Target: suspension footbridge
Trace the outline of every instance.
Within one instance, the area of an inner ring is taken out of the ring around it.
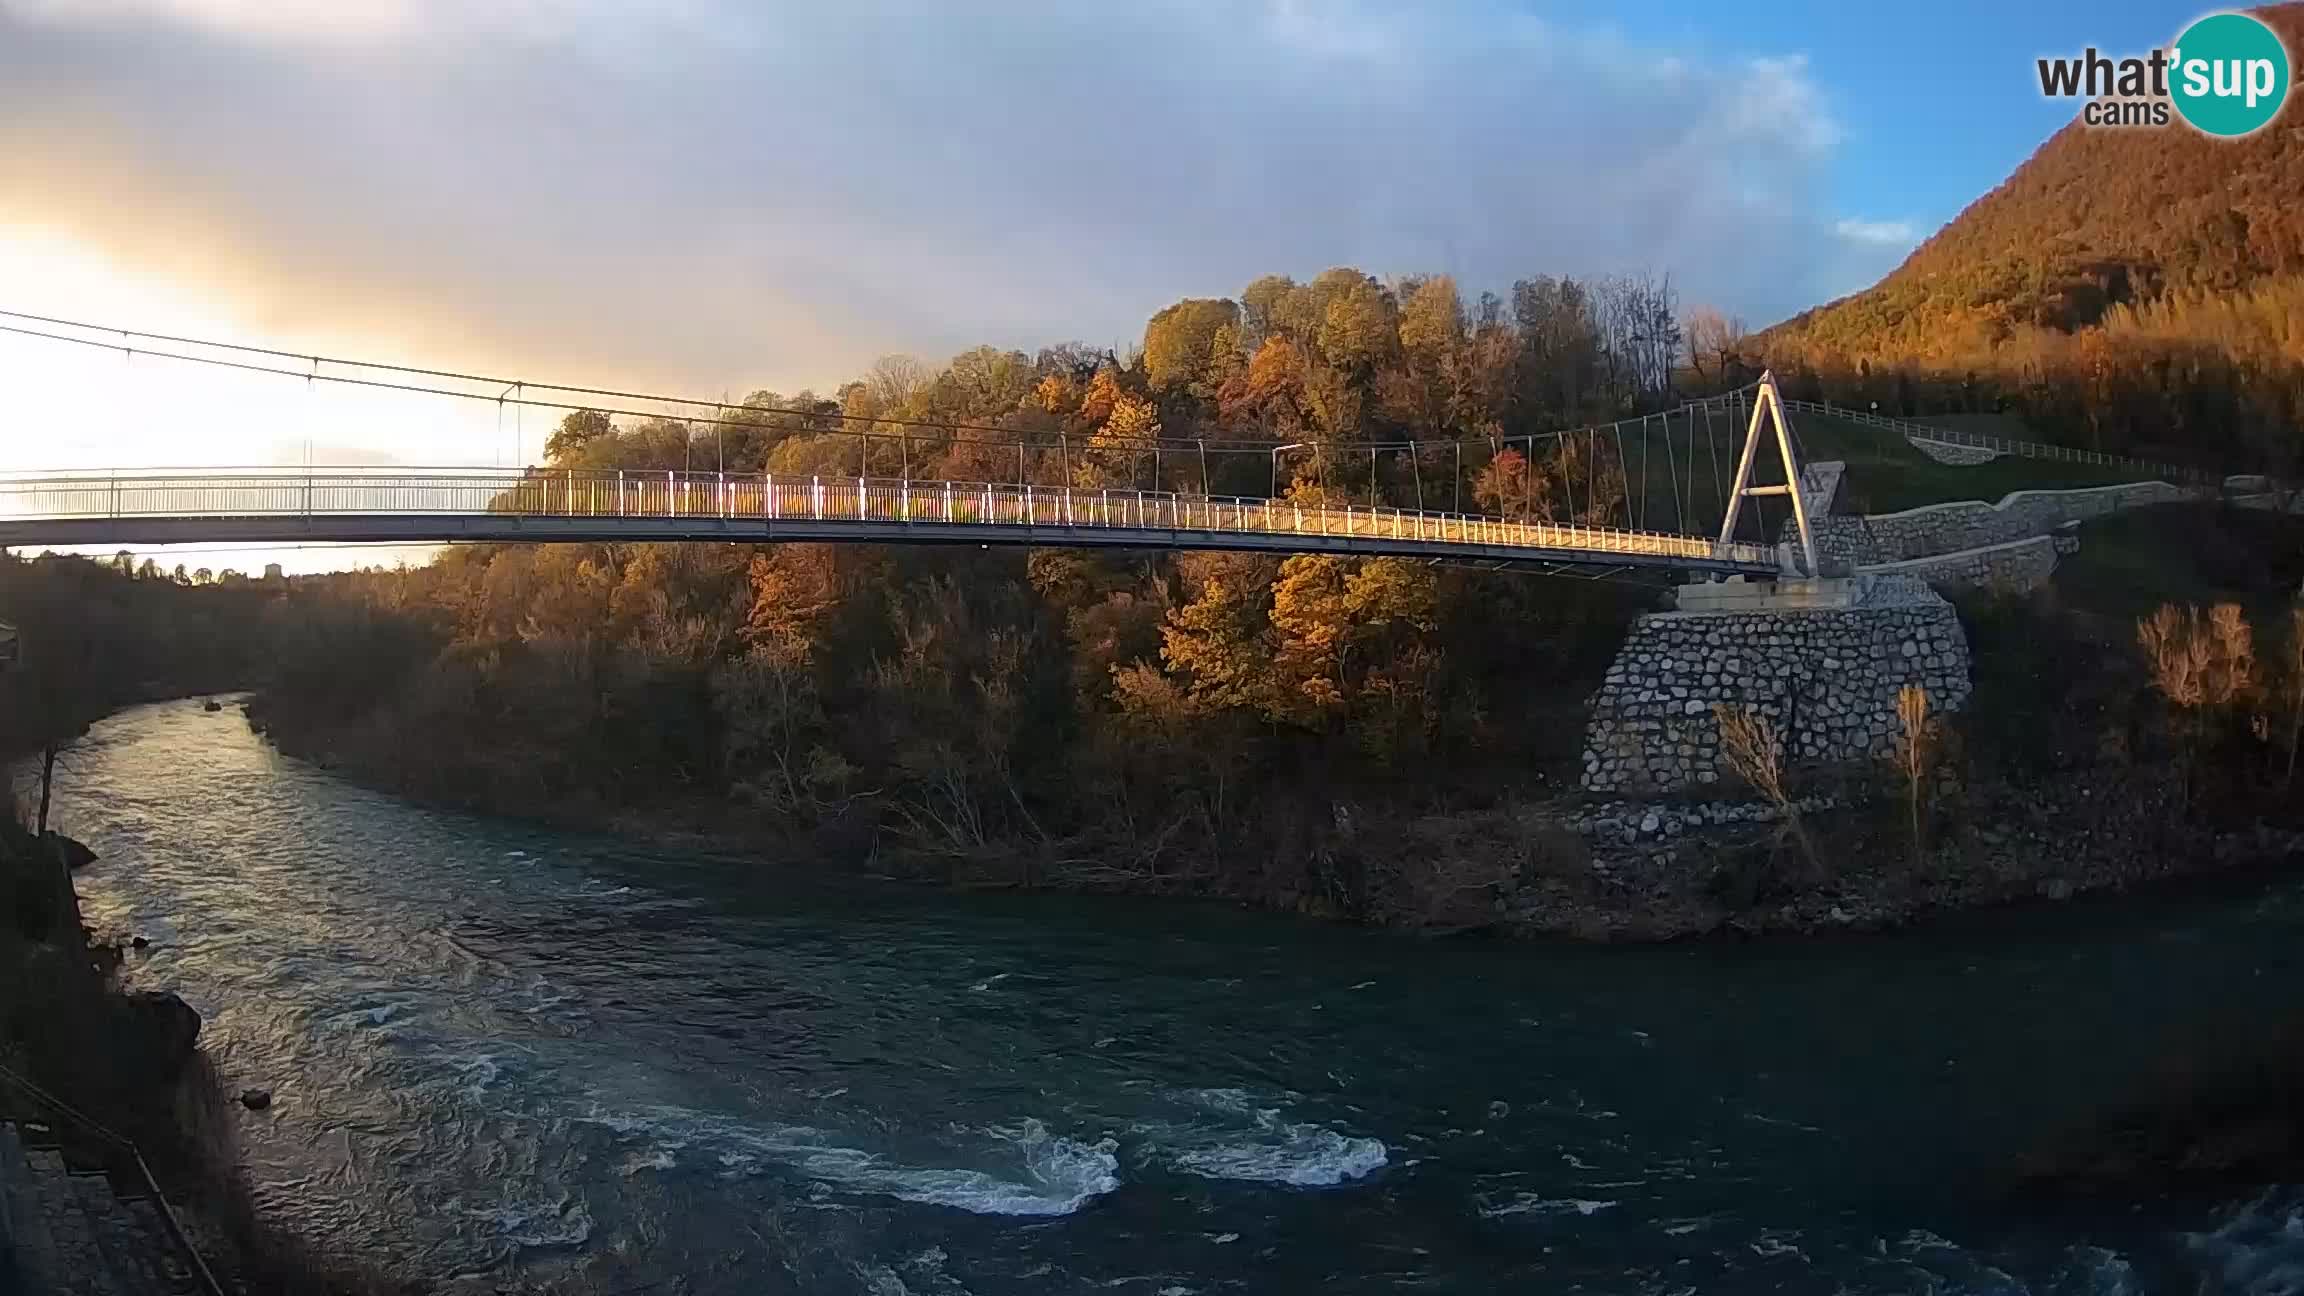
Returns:
[[[1308,505],[1287,500],[989,483],[639,471],[495,472],[322,469],[278,472],[131,472],[0,478],[0,544],[17,546],[273,542],[801,541],[1245,550],[1434,558],[1573,569],[1648,568],[1727,573],[1773,574],[1780,562],[1770,546],[1681,534],[1364,505]]]
[[[678,426],[711,426],[722,463],[717,469],[541,467],[100,468],[0,476],[0,547],[691,541],[916,544],[1247,551],[1401,557],[1590,576],[1769,576],[1818,570],[1800,492],[1797,447],[1773,379],[1669,412],[1608,424],[1500,439],[1282,445],[1190,439],[1072,439],[1010,428],[849,415],[835,408],[761,409],[583,388],[514,383],[484,395],[494,378],[308,356],[305,368],[276,368],[284,353],[136,333],[108,339],[8,325],[4,331],[136,354],[294,380],[445,398],[554,410],[649,416],[614,400],[669,406],[710,406]],[[725,434],[764,417],[790,420],[776,435],[819,444],[816,462],[849,462],[855,471],[778,472],[774,455],[730,471]],[[1519,453],[1517,487],[1485,493],[1491,513],[1463,512],[1468,458],[1497,465]],[[1210,453],[1271,461],[1267,495],[1226,495],[1208,489],[1217,476],[1239,487],[1237,467],[1211,474]],[[1746,516],[1766,496],[1788,497],[1796,544],[1771,545],[1765,519]],[[914,474],[915,465],[1012,464],[1007,480],[947,480]],[[1295,450],[1313,460],[1312,489],[1281,492],[1280,456]],[[1426,474],[1444,468],[1455,509],[1424,509]],[[1196,467],[1197,482],[1175,481],[1180,459]],[[1757,466],[1782,472],[1763,484]]]

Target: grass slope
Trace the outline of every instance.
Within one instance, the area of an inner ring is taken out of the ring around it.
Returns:
[[[2080,551],[2060,561],[2052,584],[2058,599],[2069,607],[2124,618],[2142,617],[2166,602],[2197,604],[2236,601],[2252,613],[2276,613],[2293,601],[2304,574],[2304,517],[2202,503],[2161,505],[2118,513],[2082,525]]]
[[[1792,420],[1797,446],[1805,460],[1841,460],[1848,465],[1842,510],[1857,513],[1886,513],[1931,504],[1970,500],[1996,502],[2010,491],[2090,487],[2140,480],[2135,472],[2084,464],[2005,457],[1973,466],[1942,464],[1921,453],[1900,435],[1823,415],[1799,414]],[[1695,417],[1677,413],[1627,425],[1622,430],[1623,457],[1634,497],[1628,523],[1635,528],[1712,535],[1719,529],[1744,427],[1725,416]],[[1773,541],[1789,511],[1785,499],[1764,497],[1753,501],[1738,529],[1740,540]],[[1756,459],[1755,484],[1782,484],[1783,477],[1773,442],[1764,442]],[[1613,454],[1615,434],[1603,434]]]
[[[1930,504],[1964,500],[1995,501],[2016,490],[2082,488],[2143,480],[2144,474],[2105,466],[2005,456],[1977,465],[1944,464],[1928,457],[1899,435],[1821,415],[1804,414],[1793,423],[1806,454],[1813,459],[1838,459],[1848,463],[1845,510],[1860,513],[1888,513]]]

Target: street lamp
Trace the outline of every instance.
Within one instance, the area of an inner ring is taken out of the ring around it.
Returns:
[[[1279,494],[1277,487],[1278,464],[1281,453],[1290,450],[1303,448],[1309,443],[1290,443],[1274,447],[1272,451],[1272,482],[1267,498],[1277,499]]]

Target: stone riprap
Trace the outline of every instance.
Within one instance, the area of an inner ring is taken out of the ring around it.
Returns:
[[[1566,825],[1573,831],[1596,840],[1627,845],[1676,838],[1685,833],[1713,827],[1774,822],[1783,817],[1780,809],[1765,801],[1712,801],[1663,803],[1610,800],[1569,818]],[[1793,805],[1800,814],[1816,813],[1836,807],[1835,798],[1820,796],[1797,799]]]
[[[2028,592],[2045,584],[2055,570],[2060,552],[2077,551],[2077,537],[2058,533],[1896,563],[1871,565],[1863,569],[1865,575],[1904,575],[1916,578],[1935,590],[1972,589],[2014,594]]]
[[[1710,787],[1731,777],[1720,753],[1715,705],[1747,705],[1775,726],[1790,761],[1831,763],[1872,758],[1890,746],[1900,731],[1895,699],[1903,684],[1922,684],[1938,712],[1960,710],[1970,694],[1968,646],[1952,607],[1908,575],[1895,572],[1848,608],[1652,613],[1637,620],[1591,705],[1582,781],[1589,792],[1649,796]]]
[[[2000,457],[2002,452],[1990,447],[1936,440],[1914,435],[1907,435],[1907,442],[1925,456],[1936,462],[1956,466],[1972,466],[1990,462]]]

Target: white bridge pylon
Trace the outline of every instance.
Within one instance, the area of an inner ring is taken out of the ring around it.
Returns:
[[[1794,443],[1787,413],[1771,370],[1763,374],[1758,384],[1744,444],[1727,501],[1716,554],[1723,556],[1731,552],[1744,498],[1777,495],[1788,496],[1798,535],[1799,551],[1807,576],[1822,575],[1806,503],[1802,490],[1802,468]],[[1784,471],[1784,485],[1754,485],[1750,483],[1764,419],[1770,422]]]

